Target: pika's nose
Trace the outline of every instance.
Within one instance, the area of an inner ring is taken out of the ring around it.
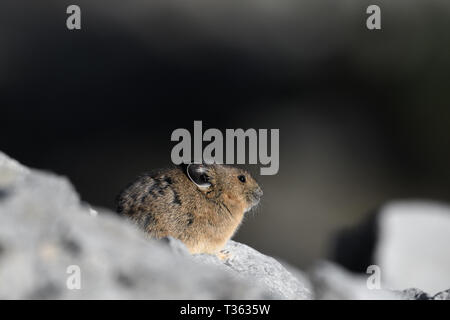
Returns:
[[[263,192],[261,188],[259,186],[254,192],[254,193],[257,198],[261,198],[263,194]]]

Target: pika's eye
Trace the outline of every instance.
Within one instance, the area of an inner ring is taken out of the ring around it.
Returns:
[[[242,183],[245,183],[246,181],[246,179],[244,175],[239,175],[238,178]]]

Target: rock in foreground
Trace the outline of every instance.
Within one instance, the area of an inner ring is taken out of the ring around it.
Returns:
[[[195,255],[196,260],[217,266],[218,267],[224,266],[242,279],[252,279],[258,284],[268,289],[273,296],[277,296],[289,299],[311,299],[311,294],[312,290],[307,283],[302,282],[283,267],[278,261],[271,257],[266,256],[251,248],[243,244],[230,240],[225,248],[229,253],[230,258],[223,262],[217,258],[209,255]]]
[[[230,242],[227,248],[231,254],[229,260],[223,262],[212,256],[202,255],[192,257],[185,250],[184,246],[177,240],[169,239],[169,245],[163,241],[146,240],[142,233],[126,221],[113,214],[103,213],[97,216],[90,215],[91,210],[87,205],[83,205],[74,189],[67,179],[21,166],[15,161],[0,152],[0,299],[217,299],[310,299],[312,295],[310,290],[272,258],[265,256],[250,248],[235,242]],[[72,289],[74,284],[79,270],[81,289]]]

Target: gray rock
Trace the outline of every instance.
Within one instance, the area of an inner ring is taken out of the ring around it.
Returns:
[[[311,297],[311,293],[275,260],[237,242],[230,242],[226,248],[232,253],[232,258],[223,263],[214,256],[191,257],[181,242],[170,238],[165,241],[149,240],[129,222],[104,209],[96,210],[81,202],[74,188],[66,178],[24,167],[0,152],[0,299],[132,299],[266,299],[271,298],[306,299]],[[79,269],[81,289],[69,288]]]
[[[425,292],[419,289],[415,288],[411,288],[398,292],[402,299],[411,300],[450,300],[450,289],[438,293],[433,296],[432,296]]]
[[[313,286],[315,295],[317,299],[326,300],[450,300],[450,289],[439,293],[433,296],[417,288],[411,288],[403,290],[395,290],[386,287],[380,283],[380,288],[373,288],[371,290],[367,284],[369,277],[373,274],[362,275],[358,273],[353,273],[332,262],[323,261],[312,268],[309,273]]]
[[[367,280],[369,275],[366,276],[349,272],[336,264],[327,261],[323,261],[318,263],[310,270],[309,275],[314,287],[314,291],[316,299],[323,300],[396,300],[405,299],[403,296],[390,290],[381,289],[370,289],[367,285]]]
[[[432,299],[427,293],[419,289],[415,288],[410,288],[402,291],[397,292],[402,299],[407,300],[428,300]]]
[[[436,294],[432,299],[435,300],[450,300],[450,289],[449,289],[447,290],[446,290]]]
[[[256,284],[269,288],[272,295],[287,299],[312,299],[313,296],[311,290],[306,284],[302,282],[278,262],[274,258],[264,255],[253,249],[243,244],[230,240],[227,244],[224,250],[228,252],[229,258],[223,262],[216,257],[208,255],[195,255],[196,260],[223,268],[225,267],[230,270],[240,278],[248,280],[252,280]]]
[[[311,298],[315,300],[313,285],[308,276],[306,273],[300,270],[296,267],[283,260],[280,258],[276,258],[277,261],[288,271],[304,286],[307,291],[311,293]]]

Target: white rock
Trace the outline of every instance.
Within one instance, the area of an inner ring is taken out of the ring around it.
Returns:
[[[414,201],[399,201],[390,203],[381,210],[379,221],[379,238],[375,253],[375,263],[381,267],[381,278],[384,285],[396,290],[401,290],[412,287],[421,289],[432,295],[447,289],[450,285],[450,206],[434,202]]]

